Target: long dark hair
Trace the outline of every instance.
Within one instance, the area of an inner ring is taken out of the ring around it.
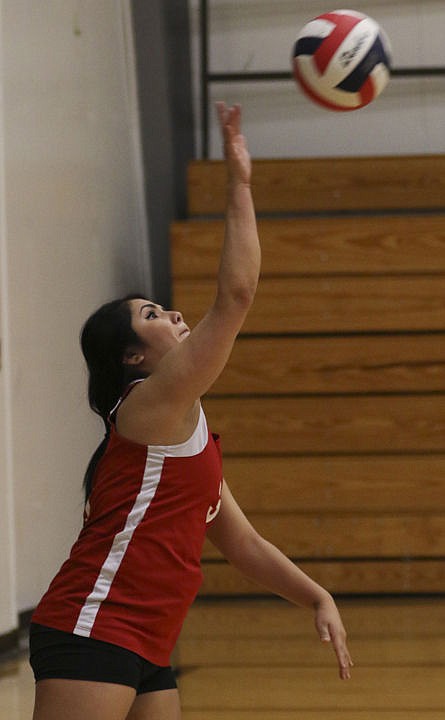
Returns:
[[[83,483],[86,502],[91,492],[94,473],[101,457],[104,453],[109,439],[110,427],[108,416],[118,401],[127,385],[133,380],[144,376],[133,366],[124,364],[123,360],[126,352],[131,345],[140,345],[140,339],[131,326],[130,300],[144,296],[140,294],[131,294],[104,304],[89,317],[83,326],[80,337],[81,348],[86,362],[89,374],[88,383],[88,398],[91,409],[102,418],[105,428],[105,436],[91,457],[86,470]]]

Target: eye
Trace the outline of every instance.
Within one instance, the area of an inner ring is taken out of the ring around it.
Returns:
[[[149,319],[157,318],[157,314],[152,310],[148,312],[146,316],[146,320],[147,319],[151,320]]]

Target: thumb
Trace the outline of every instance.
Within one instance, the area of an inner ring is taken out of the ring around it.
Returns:
[[[321,624],[318,628],[320,639],[323,642],[329,643],[331,640],[331,636],[328,625],[326,624]]]

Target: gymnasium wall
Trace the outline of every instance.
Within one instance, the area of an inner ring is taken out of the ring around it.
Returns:
[[[444,76],[435,77],[394,79],[377,103],[356,113],[335,113],[316,108],[297,91],[292,80],[282,82],[212,83],[210,87],[211,102],[222,97],[229,102],[242,101],[244,113],[244,125],[253,157],[283,157],[405,154],[442,152],[444,148],[445,96],[443,90]],[[290,55],[297,33],[306,22],[322,12],[344,6],[322,0],[241,0],[209,0],[209,56],[211,72],[290,71]],[[445,66],[443,47],[443,29],[445,22],[445,6],[441,0],[375,0],[371,2],[356,0],[347,6],[370,15],[382,25],[391,39],[395,67]],[[197,123],[197,141],[199,146],[199,83],[198,0],[190,0],[193,35],[195,88],[194,92]],[[210,157],[220,157],[220,144],[211,106]]]
[[[151,281],[148,257],[132,43],[128,3],[103,0],[80,2],[1,0],[1,90],[3,95],[0,170],[3,179],[1,197],[1,251],[2,363],[0,381],[0,635],[13,629],[17,613],[33,606],[69,549],[82,518],[81,478],[89,455],[100,439],[101,427],[86,407],[85,376],[77,334],[88,313],[100,303],[135,285],[149,290]]]

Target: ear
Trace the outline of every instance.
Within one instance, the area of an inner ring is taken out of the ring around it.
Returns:
[[[139,366],[144,360],[144,355],[140,349],[130,348],[126,350],[123,359],[123,364],[126,365]]]

